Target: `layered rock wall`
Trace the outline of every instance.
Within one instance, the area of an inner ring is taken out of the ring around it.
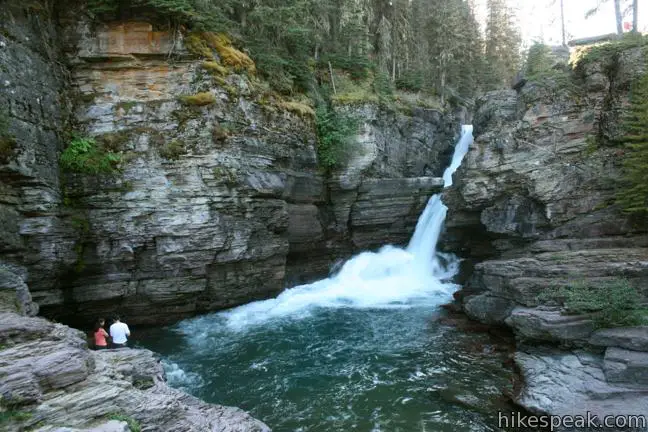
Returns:
[[[470,317],[491,325],[511,327],[516,334],[519,344],[515,358],[524,382],[513,400],[533,412],[560,415],[582,415],[588,411],[602,419],[606,415],[643,415],[648,404],[647,387],[642,377],[647,373],[648,350],[644,345],[647,327],[598,330],[592,315],[569,315],[554,297],[557,290],[581,281],[603,284],[624,279],[637,290],[639,304],[648,300],[648,227],[645,220],[625,215],[614,202],[622,171],[624,147],[617,144],[623,132],[619,126],[632,83],[647,72],[648,53],[644,47],[628,47],[602,61],[586,61],[567,77],[528,83],[519,89],[488,93],[478,101],[474,124],[475,143],[456,176],[458,180],[444,198],[448,206],[448,246],[471,257],[476,264],[469,282],[461,294],[464,309]]]
[[[55,25],[51,14],[36,15],[15,5],[3,11],[0,59],[4,95],[9,95],[8,114],[17,145],[5,161],[0,161],[2,232],[2,266],[29,285],[34,300],[45,315],[79,325],[116,311],[133,323],[154,324],[272,296],[287,286],[325,275],[334,261],[361,249],[406,242],[428,197],[440,189],[439,176],[459,131],[456,117],[417,107],[406,112],[369,105],[344,109],[362,120],[359,135],[346,164],[329,176],[318,168],[313,117],[288,110],[259,79],[234,73],[215,77],[183,48],[183,35],[157,31],[147,22],[93,24],[79,15],[62,13]],[[59,154],[71,140],[70,132],[93,140],[121,157],[117,172],[88,175],[59,169]],[[213,101],[202,106],[185,102],[181,97],[207,93]],[[38,37],[48,38],[49,44],[34,42]],[[31,64],[29,73],[17,66]],[[47,24],[42,34],[38,22]]]

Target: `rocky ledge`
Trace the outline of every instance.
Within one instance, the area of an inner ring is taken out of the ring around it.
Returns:
[[[167,386],[162,365],[151,351],[140,349],[129,349],[94,351],[88,350],[84,333],[60,324],[55,324],[41,318],[27,317],[12,312],[1,312],[0,317],[0,394],[2,398],[0,430],[12,431],[65,432],[69,431],[126,432],[140,427],[142,431],[170,431],[259,432],[271,431],[268,427],[240,409],[208,404],[180,391]]]
[[[648,301],[648,228],[644,220],[630,218],[614,203],[617,181],[621,177],[624,148],[617,143],[622,135],[619,125],[632,83],[646,72],[647,51],[641,47],[621,47],[614,55],[580,63],[574,71],[538,82],[530,81],[515,90],[493,91],[477,101],[474,122],[475,143],[457,174],[454,187],[443,196],[449,208],[447,246],[473,259],[472,273],[461,296],[464,310],[472,318],[493,326],[509,326],[516,334],[520,346],[514,359],[524,380],[520,390],[513,400],[533,412],[561,415],[594,412],[600,415],[645,414],[648,403],[648,348],[645,344],[647,327],[605,329],[590,315],[570,315],[555,294],[580,282],[594,286],[608,286],[621,280],[637,292],[633,295],[639,305]],[[558,65],[555,70],[565,70],[567,65]]]

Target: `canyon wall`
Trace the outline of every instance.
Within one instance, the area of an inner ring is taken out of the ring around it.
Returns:
[[[488,93],[477,101],[474,123],[475,143],[457,174],[453,188],[444,194],[448,209],[446,245],[472,259],[475,267],[465,289],[458,295],[468,316],[493,326],[507,326],[514,330],[519,343],[515,359],[524,380],[513,400],[533,412],[560,415],[590,412],[602,419],[604,415],[642,414],[647,406],[645,377],[648,372],[648,326],[602,329],[592,314],[570,315],[551,294],[580,282],[621,287],[621,278],[637,291],[639,306],[648,299],[648,226],[644,217],[628,216],[614,201],[620,186],[625,152],[621,123],[632,87],[647,71],[648,52],[644,46],[624,45],[611,54],[580,63],[576,69],[536,82],[530,81],[516,89]],[[613,292],[612,297],[627,294]]]
[[[155,324],[276,295],[287,286],[326,275],[334,261],[361,249],[406,242],[429,195],[441,189],[440,175],[460,130],[458,117],[415,106],[407,109],[388,108],[373,104],[337,107],[362,120],[345,164],[328,174],[319,168],[313,116],[270,92],[268,85],[257,78],[232,71],[217,77],[184,49],[183,35],[158,31],[148,22],[93,24],[78,11],[26,10],[21,6],[11,6],[1,11],[0,54],[1,111],[7,119],[11,145],[0,160],[0,268],[8,291],[27,284],[43,315],[79,325],[118,311],[132,324]],[[93,138],[99,146],[121,156],[115,172],[86,174],[60,168],[60,154],[73,138]],[[182,97],[209,94],[209,104],[192,104]],[[20,302],[33,312],[37,312],[34,303]]]

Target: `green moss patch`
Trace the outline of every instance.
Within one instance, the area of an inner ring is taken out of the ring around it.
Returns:
[[[182,155],[186,154],[186,149],[184,143],[178,140],[174,140],[170,142],[163,145],[159,150],[160,155],[164,158],[170,160],[178,160]]]
[[[210,92],[201,92],[193,95],[181,96],[180,101],[186,105],[193,106],[207,106],[215,103],[216,99],[214,95]]]

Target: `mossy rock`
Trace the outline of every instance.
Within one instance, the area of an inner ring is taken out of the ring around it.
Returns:
[[[125,114],[127,114],[135,107],[139,105],[139,102],[135,101],[123,101],[118,103],[117,103],[114,108],[116,112],[117,111],[123,110]]]
[[[160,147],[159,151],[160,155],[164,158],[168,160],[178,160],[182,155],[186,154],[186,148],[183,142],[178,140],[174,140],[164,145],[161,149]]]
[[[0,164],[4,164],[8,163],[15,150],[17,146],[16,140],[12,137],[4,137],[0,136]]]
[[[303,117],[315,118],[315,113],[314,109],[310,106],[304,103],[295,101],[282,101],[278,103],[279,107],[285,110],[293,113]]]
[[[215,60],[214,51],[217,52],[222,64],[231,67],[238,72],[246,72],[252,75],[256,74],[256,66],[254,62],[248,55],[234,47],[230,39],[225,34],[208,32],[194,32],[187,35],[184,42],[188,51],[196,56],[210,60]]]
[[[100,146],[101,145],[104,150],[113,152],[117,153],[126,150],[126,145],[130,140],[132,131],[128,130],[124,130],[126,131],[111,132],[100,135],[94,138]]]
[[[184,44],[187,50],[192,54],[203,58],[210,59],[214,59],[214,55],[211,48],[208,46],[206,41],[202,38],[200,33],[191,33],[186,36],[184,40]]]
[[[216,61],[204,61],[201,66],[212,75],[218,77],[228,76],[229,72],[227,68]]]
[[[207,106],[215,103],[216,99],[214,95],[210,92],[201,92],[193,95],[181,96],[180,101],[186,105],[193,106]]]
[[[238,179],[237,170],[233,168],[223,167],[214,167],[212,172],[214,176],[215,180],[219,181],[229,186],[233,186],[238,183]]]

